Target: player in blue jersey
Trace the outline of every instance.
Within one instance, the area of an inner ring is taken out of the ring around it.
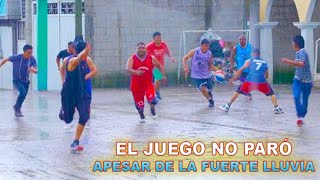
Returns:
[[[276,114],[281,114],[283,113],[282,109],[278,106],[277,100],[273,90],[272,89],[266,79],[268,78],[268,67],[267,62],[260,58],[260,50],[258,49],[254,49],[252,53],[252,58],[246,61],[245,62],[243,66],[238,70],[234,77],[230,79],[230,84],[234,82],[235,80],[239,78],[245,69],[248,69],[248,74],[246,80],[241,84],[237,90],[232,96],[230,100],[227,104],[220,106],[220,109],[224,111],[228,112],[233,102],[238,98],[239,94],[242,94],[247,95],[252,91],[256,90],[261,92],[265,94],[267,96],[271,96],[271,99],[275,109],[274,112]]]
[[[251,57],[252,46],[251,45],[249,42],[247,42],[246,36],[242,35],[239,38],[239,42],[232,50],[230,59],[230,63],[232,68],[235,67],[234,65],[236,62],[236,71],[239,71],[241,67],[245,64],[246,60],[250,59]],[[244,83],[247,77],[248,73],[248,69],[244,69],[241,74],[238,78],[242,84],[243,83]],[[253,94],[249,93],[247,95],[248,100],[252,100],[252,95]]]

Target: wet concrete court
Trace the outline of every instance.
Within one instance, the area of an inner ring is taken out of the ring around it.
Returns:
[[[60,106],[60,99],[59,92],[30,92],[22,109],[25,117],[18,119],[13,116],[13,106],[17,93],[12,91],[1,91],[0,98],[0,179],[42,179],[46,178],[53,179],[185,179],[191,176],[183,176],[179,177],[173,176],[151,175],[145,176],[138,174],[133,175],[127,174],[106,175],[100,176],[91,172],[93,162],[98,159],[105,160],[114,153],[114,141],[121,139],[127,139],[142,145],[151,140],[157,139],[162,140],[190,139],[201,140],[219,140],[232,139],[236,141],[259,139],[275,139],[280,140],[286,137],[293,143],[295,155],[307,158],[315,163],[316,173],[312,174],[287,175],[283,173],[278,176],[273,176],[254,174],[237,176],[237,174],[226,175],[222,174],[208,176],[200,173],[198,177],[193,175],[192,179],[274,179],[319,179],[320,147],[320,119],[320,90],[314,90],[310,99],[309,113],[304,126],[300,128],[296,126],[295,109],[290,89],[286,87],[277,87],[276,90],[279,95],[279,104],[286,113],[281,115],[274,115],[270,99],[259,93],[255,93],[253,102],[247,102],[243,96],[233,105],[231,111],[227,114],[219,110],[218,106],[226,102],[229,98],[233,91],[233,87],[215,87],[214,99],[216,104],[214,109],[207,108],[207,103],[194,88],[188,87],[162,89],[163,99],[157,107],[158,119],[153,121],[149,116],[145,124],[138,124],[138,118],[133,103],[130,91],[123,89],[94,90],[91,128],[85,130],[81,142],[84,146],[84,151],[78,155],[70,153],[69,146],[73,140],[74,130],[66,130],[63,123],[58,119],[58,113]],[[150,115],[147,107],[146,114]]]

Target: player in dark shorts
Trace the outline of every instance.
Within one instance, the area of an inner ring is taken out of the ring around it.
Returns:
[[[59,115],[61,119],[67,123],[71,123],[76,109],[79,113],[79,121],[76,130],[75,138],[71,146],[71,151],[79,151],[83,150],[83,147],[79,145],[79,141],[82,133],[84,129],[86,123],[90,118],[90,103],[91,97],[88,91],[87,92],[86,77],[87,73],[86,69],[82,67],[85,62],[90,51],[90,46],[86,44],[83,40],[79,40],[74,43],[77,56],[70,56],[66,63],[66,76],[63,84],[63,88],[61,92],[62,109]]]
[[[239,94],[243,94],[246,95],[252,91],[256,90],[261,92],[265,94],[267,96],[271,96],[271,99],[275,109],[274,108],[274,113],[277,114],[281,114],[283,113],[282,109],[278,106],[277,99],[272,88],[270,86],[266,79],[268,78],[268,67],[267,62],[261,59],[260,56],[260,50],[258,49],[254,49],[252,53],[252,58],[246,61],[242,67],[238,70],[234,77],[230,80],[230,84],[240,77],[244,69],[248,69],[248,75],[245,81],[239,87],[236,92],[232,95],[231,100],[227,104],[220,106],[220,109],[226,112],[228,112],[233,102],[238,98]]]

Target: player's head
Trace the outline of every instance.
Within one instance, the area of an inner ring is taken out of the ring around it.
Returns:
[[[137,52],[136,50],[137,55],[141,57],[145,56],[147,51],[146,52],[146,47],[145,43],[141,42],[140,41],[137,45]]]
[[[26,58],[31,58],[33,53],[33,48],[30,44],[26,44],[25,46],[24,44],[23,51],[23,56]]]
[[[252,51],[252,53],[251,53],[253,58],[258,57],[260,57],[260,49],[256,48],[255,47]]]
[[[157,32],[153,33],[153,41],[158,44],[159,42],[160,44],[162,40],[161,37],[161,33],[160,32]]]
[[[200,41],[202,51],[206,51],[205,52],[209,50],[210,45],[210,41],[207,39],[203,39],[202,41],[201,39],[201,43]]]
[[[71,40],[69,43],[68,41],[68,50],[69,52],[74,53],[74,44]]]
[[[74,42],[73,42],[76,55],[77,54],[78,54],[85,49],[85,48],[87,44],[84,40],[83,37],[84,36],[79,35],[81,36],[76,36]]]
[[[246,46],[247,40],[245,35],[240,35],[239,38],[239,42],[241,46]]]
[[[304,48],[305,44],[304,39],[301,35],[298,35],[294,36],[292,45],[293,47],[293,49],[297,50],[297,51],[303,48]]]

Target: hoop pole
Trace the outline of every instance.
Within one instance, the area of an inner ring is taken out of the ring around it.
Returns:
[[[178,63],[179,61],[178,66],[178,84],[180,82],[180,78],[181,68],[181,64],[182,56],[181,58],[182,54],[182,46],[183,32],[181,32],[180,39],[179,54],[178,58],[179,56]]]

